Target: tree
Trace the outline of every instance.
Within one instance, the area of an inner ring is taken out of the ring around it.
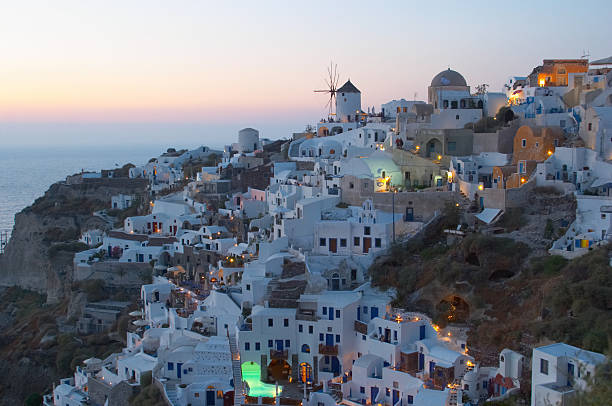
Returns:
[[[41,405],[43,401],[43,398],[40,394],[36,393],[32,393],[26,398],[25,403],[26,406],[37,406]]]
[[[600,364],[596,369],[594,376],[587,379],[587,389],[585,390],[577,391],[576,395],[569,402],[571,406],[585,406],[608,405],[612,405],[612,360],[608,359],[605,363]]]

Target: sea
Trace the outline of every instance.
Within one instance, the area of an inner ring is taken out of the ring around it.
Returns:
[[[95,171],[120,167],[127,163],[141,165],[147,162],[151,158],[165,152],[165,148],[161,146],[142,145],[137,147],[111,146],[98,147],[94,146],[80,147],[73,145],[69,146],[39,147],[0,147],[0,232],[9,237],[13,227],[15,214],[33,203],[35,199],[43,195],[48,188],[55,182],[63,180],[67,176],[84,171]]]

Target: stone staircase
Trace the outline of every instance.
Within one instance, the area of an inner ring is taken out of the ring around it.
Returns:
[[[232,357],[232,369],[234,385],[234,406],[240,406],[244,403],[245,399],[244,387],[242,377],[240,355],[239,353],[235,335],[229,335],[228,331],[228,337],[231,355]]]
[[[450,390],[450,395],[449,406],[457,406],[459,401],[458,396],[461,391],[461,382],[466,373],[473,370],[475,366],[471,365],[466,367],[460,375],[453,380],[452,386]]]

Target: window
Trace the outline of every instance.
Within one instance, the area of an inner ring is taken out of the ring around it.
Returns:
[[[250,344],[249,342],[245,342],[244,348],[245,346],[245,351],[249,351],[250,349]]]
[[[167,370],[170,371],[174,370],[174,363],[172,362],[168,362]]]
[[[456,115],[456,120],[459,120],[460,118],[460,116],[458,115]]]
[[[353,182],[350,182],[349,184],[349,188],[352,189],[354,188],[354,186]]]
[[[272,348],[273,346],[273,340],[268,340],[268,348]]]
[[[387,386],[387,388],[385,388],[385,394],[386,396],[390,396],[390,390]]]
[[[368,308],[367,306],[363,306],[363,312],[364,314],[368,314]]]
[[[365,393],[365,387],[361,386],[360,389],[360,393]]]
[[[320,246],[322,247],[326,246],[326,239],[324,238],[320,238]]]
[[[376,248],[380,248],[381,246],[381,238],[375,238],[375,246]]]
[[[335,316],[336,318],[340,318],[340,310],[335,310]]]
[[[285,318],[283,321],[284,328],[285,327],[289,327],[289,319]]]
[[[548,360],[542,359],[540,359],[540,372],[545,375],[548,375]]]
[[[412,404],[414,403],[414,399],[412,395],[407,395],[407,402],[408,404]]]
[[[303,331],[303,326],[304,325],[300,324],[298,326],[298,330],[301,334]]]
[[[322,313],[323,315],[327,315],[327,307],[323,306],[325,307],[322,307]]]
[[[524,149],[526,146],[526,139],[522,139],[521,141],[521,145]]]
[[[335,341],[336,343],[340,343],[340,335],[336,334],[335,337]]]
[[[365,341],[366,341],[366,335],[362,335],[362,340]]]
[[[443,103],[443,108],[446,109],[448,108],[449,104],[448,100],[444,100]]]
[[[322,333],[319,334],[319,339],[320,341],[324,341],[324,334]]]
[[[251,285],[250,284],[246,284],[246,290],[249,291],[251,290]]]
[[[452,141],[454,142],[448,142],[448,151],[456,151],[456,142]]]
[[[269,327],[273,327],[273,319],[269,318],[268,321],[268,325]]]
[[[370,233],[371,231],[369,226],[365,226],[364,229],[364,235],[370,235]]]
[[[464,385],[464,390],[469,391],[469,385],[467,384]]]
[[[255,349],[256,351],[260,351],[261,347],[259,342],[256,342],[255,345]]]
[[[347,240],[345,238],[341,238],[340,241],[340,246],[342,247],[346,247],[347,245]]]
[[[285,346],[286,348],[290,348],[290,340],[285,340]]]
[[[354,237],[354,246],[359,246],[360,244],[360,238],[358,237]]]
[[[313,327],[311,324],[308,329],[309,333],[309,334],[313,334]]]

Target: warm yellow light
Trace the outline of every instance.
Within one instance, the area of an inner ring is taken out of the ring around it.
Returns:
[[[440,156],[439,154],[437,157],[438,160],[441,160],[442,158],[441,154]]]
[[[553,154],[554,153],[550,150],[548,151],[547,152],[547,153],[549,156]]]
[[[544,87],[545,85],[545,79],[543,78],[542,77],[539,81],[539,85],[540,87]]]
[[[420,149],[420,146],[418,145],[415,147],[417,151]]]
[[[456,203],[456,207],[459,207],[459,203]]]
[[[440,329],[439,326],[438,326],[434,324],[432,324],[432,326],[437,333]]]
[[[520,181],[521,179],[521,183],[525,183],[526,179],[525,181],[525,178],[521,178]]]
[[[479,184],[478,189],[479,190],[481,191],[484,190],[484,186],[481,184]]]

